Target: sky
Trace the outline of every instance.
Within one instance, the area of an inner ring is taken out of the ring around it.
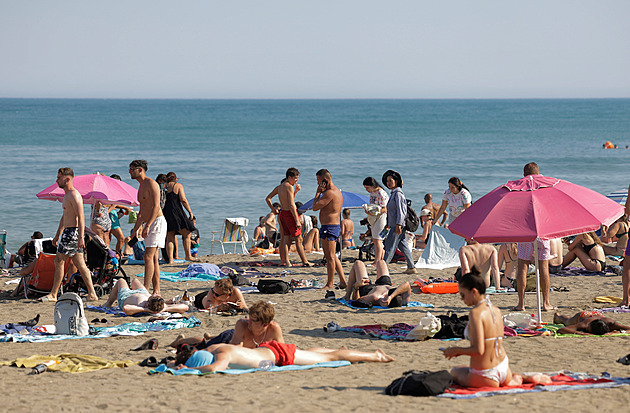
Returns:
[[[265,1],[185,0],[75,0],[38,0],[20,1],[0,0],[0,97],[55,98],[189,98],[198,99],[389,98],[585,98],[630,97],[630,1],[534,0],[527,1],[447,0],[374,1],[370,0],[269,0]]]

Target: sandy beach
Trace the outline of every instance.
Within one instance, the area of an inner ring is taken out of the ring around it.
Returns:
[[[463,412],[478,411],[504,411],[508,408],[524,411],[545,411],[556,408],[578,411],[600,410],[604,411],[625,410],[630,403],[630,391],[625,388],[533,393],[462,400],[385,396],[384,387],[409,369],[428,370],[448,369],[459,364],[468,364],[468,358],[446,360],[438,349],[449,344],[438,340],[411,342],[380,340],[348,332],[325,333],[321,327],[333,320],[342,326],[379,323],[388,324],[399,322],[416,324],[428,309],[417,308],[377,309],[359,311],[324,299],[324,290],[309,290],[281,295],[246,294],[248,304],[260,299],[276,302],[276,319],[282,326],[285,340],[303,349],[316,346],[340,347],[363,350],[382,349],[397,359],[392,364],[365,363],[339,368],[322,368],[303,371],[270,373],[260,372],[242,375],[174,376],[168,374],[148,375],[146,367],[115,368],[79,374],[52,372],[31,376],[28,369],[2,366],[0,391],[3,396],[2,409],[8,411],[176,411],[210,410],[215,411],[363,411],[368,410],[385,411],[391,409]],[[608,337],[602,338],[506,337],[504,343],[514,372],[566,370],[595,373],[607,372],[614,376],[630,377],[630,368],[614,361],[630,352],[630,340],[626,337]],[[94,355],[113,360],[132,360],[138,362],[152,355],[159,359],[172,354],[166,346],[178,335],[202,336],[205,331],[214,335],[234,325],[239,316],[211,316],[207,313],[197,312],[202,325],[196,328],[148,333],[142,336],[70,340],[41,343],[1,343],[3,361],[36,354],[51,355],[70,353]],[[578,311],[609,306],[592,302],[596,295],[621,295],[621,277],[575,276],[550,278],[552,287],[567,287],[568,292],[551,292],[551,301],[564,314],[573,314]],[[53,324],[53,305],[8,298],[7,277],[3,277],[0,298],[0,316],[3,323],[24,321],[41,313],[41,324]],[[443,315],[450,310],[461,316],[469,312],[457,295],[412,294],[412,300],[436,305],[430,312]],[[455,270],[419,270],[419,275],[404,275],[402,265],[390,264],[393,283],[431,277],[450,277]],[[197,281],[175,283],[163,281],[162,286],[163,295],[169,297],[187,290],[194,294],[207,289],[213,283]],[[312,268],[294,267],[286,279],[326,278],[325,266]],[[202,261],[221,265],[262,259],[242,255],[202,256]],[[494,294],[490,299],[506,314],[516,303],[516,294]],[[159,339],[158,350],[134,352],[128,350],[152,337]],[[122,324],[130,319],[87,310],[88,321],[98,317]],[[630,324],[630,312],[610,316],[623,324]],[[143,266],[126,266],[125,271],[132,276],[144,271]],[[176,272],[188,265],[162,266],[162,271]],[[535,295],[526,296],[527,308],[534,313]],[[281,274],[282,268],[265,267],[264,271]],[[542,321],[551,322],[553,314],[544,312]],[[319,262],[321,255],[312,254],[308,259]],[[353,263],[345,260],[346,275]],[[356,252],[347,252],[344,257],[356,257]],[[146,316],[133,321],[147,321]]]

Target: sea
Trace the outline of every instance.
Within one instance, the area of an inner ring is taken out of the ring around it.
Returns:
[[[55,182],[58,167],[72,167],[77,175],[94,173],[119,174],[125,182],[138,187],[128,174],[128,163],[136,158],[148,160],[150,178],[173,170],[181,179],[201,233],[201,254],[210,254],[211,231],[220,231],[224,217],[247,217],[250,221],[248,229],[251,236],[259,218],[269,212],[264,198],[280,182],[289,166],[299,168],[301,189],[296,198],[303,203],[313,198],[316,188],[315,172],[324,167],[331,172],[334,183],[344,191],[364,193],[363,178],[373,175],[379,182],[385,170],[396,169],[403,177],[405,195],[420,209],[425,193],[431,193],[438,204],[450,177],[459,176],[475,200],[507,181],[521,178],[524,164],[535,160],[544,175],[565,179],[604,194],[628,188],[630,173],[626,165],[630,157],[630,99],[460,100],[121,100],[99,99],[0,99],[0,177],[0,230],[7,230],[7,248],[13,252],[37,230],[53,237],[62,213],[60,202],[36,199],[35,194]],[[358,233],[364,213],[361,209],[351,211]],[[620,149],[602,149],[607,140]],[[133,227],[124,220],[125,233]]]

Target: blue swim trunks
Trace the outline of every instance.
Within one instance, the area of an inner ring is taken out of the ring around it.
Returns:
[[[124,287],[119,289],[117,297],[118,303],[118,305],[121,311],[123,311],[124,302],[131,296],[138,293],[150,294],[146,288],[142,287],[138,289],[134,290],[132,290],[128,287]]]
[[[337,241],[339,237],[341,232],[341,228],[340,225],[321,225],[320,231],[319,231],[321,240],[322,239],[324,239],[332,241]]]

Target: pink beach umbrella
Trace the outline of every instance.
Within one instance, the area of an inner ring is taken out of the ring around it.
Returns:
[[[85,203],[89,204],[93,204],[98,201],[109,204],[122,204],[132,206],[138,206],[137,197],[137,191],[133,186],[101,174],[96,173],[94,174],[75,176],[73,181],[75,189],[79,191]],[[63,201],[64,191],[56,183],[43,190],[36,195],[39,199]]]
[[[544,240],[564,237],[597,230],[603,225],[610,225],[625,212],[623,206],[604,196],[587,188],[560,179],[538,175],[531,175],[518,180],[510,181],[495,189],[475,202],[452,222],[449,228],[455,234],[484,243],[523,242],[537,242],[537,237]],[[541,311],[538,269],[536,267],[538,316],[541,321]],[[536,244],[534,251],[539,251]]]

